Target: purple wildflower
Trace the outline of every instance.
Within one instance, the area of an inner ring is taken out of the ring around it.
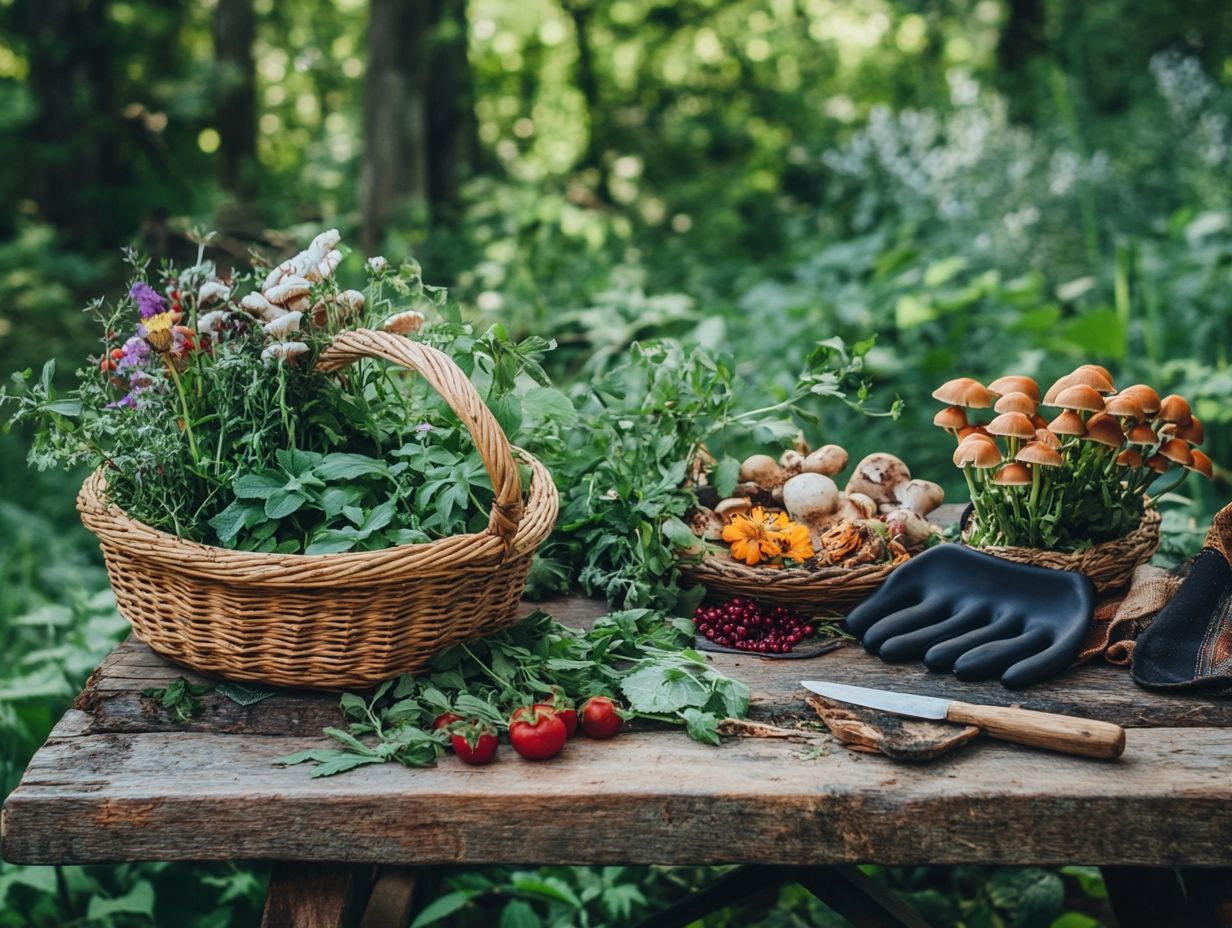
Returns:
[[[134,336],[128,339],[121,348],[123,353],[116,363],[117,370],[121,371],[142,366],[148,358],[150,351],[148,343],[141,337]]]
[[[154,384],[153,378],[144,371],[136,370],[131,373],[129,379],[130,392],[120,399],[107,404],[106,409],[137,409],[140,395],[150,389]]]
[[[168,307],[162,296],[145,282],[137,282],[131,287],[130,296],[137,302],[141,319],[146,319],[164,312],[168,311]]]
[[[415,427],[415,431],[417,434],[422,435],[433,430],[433,427],[430,423],[424,422],[419,424]]]

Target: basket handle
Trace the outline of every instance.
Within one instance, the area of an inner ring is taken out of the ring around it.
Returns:
[[[524,512],[520,474],[507,437],[467,376],[447,354],[432,347],[392,333],[362,329],[339,333],[317,359],[316,369],[325,373],[339,370],[364,357],[381,358],[420,374],[460,418],[470,434],[491,479],[495,496],[487,531],[501,540],[507,548],[511,545]]]

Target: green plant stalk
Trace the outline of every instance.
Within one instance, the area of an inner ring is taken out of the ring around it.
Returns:
[[[200,470],[200,461],[191,422],[191,418],[183,385],[175,366],[169,355],[164,354],[163,359],[166,367],[176,388],[184,421],[184,427],[189,446],[190,452],[195,470]]]

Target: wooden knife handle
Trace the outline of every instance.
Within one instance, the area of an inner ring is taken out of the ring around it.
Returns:
[[[1114,759],[1121,755],[1125,746],[1125,731],[1119,726],[1111,723],[1022,709],[970,704],[955,701],[951,703],[947,715],[949,721],[975,725],[992,737],[1043,749],[1101,759]]]

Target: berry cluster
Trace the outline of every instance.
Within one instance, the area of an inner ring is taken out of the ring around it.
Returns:
[[[696,629],[709,640],[720,646],[758,653],[788,653],[802,640],[813,633],[813,629],[800,615],[780,606],[763,609],[748,598],[736,598],[717,606],[700,606],[695,612],[693,619]]]

